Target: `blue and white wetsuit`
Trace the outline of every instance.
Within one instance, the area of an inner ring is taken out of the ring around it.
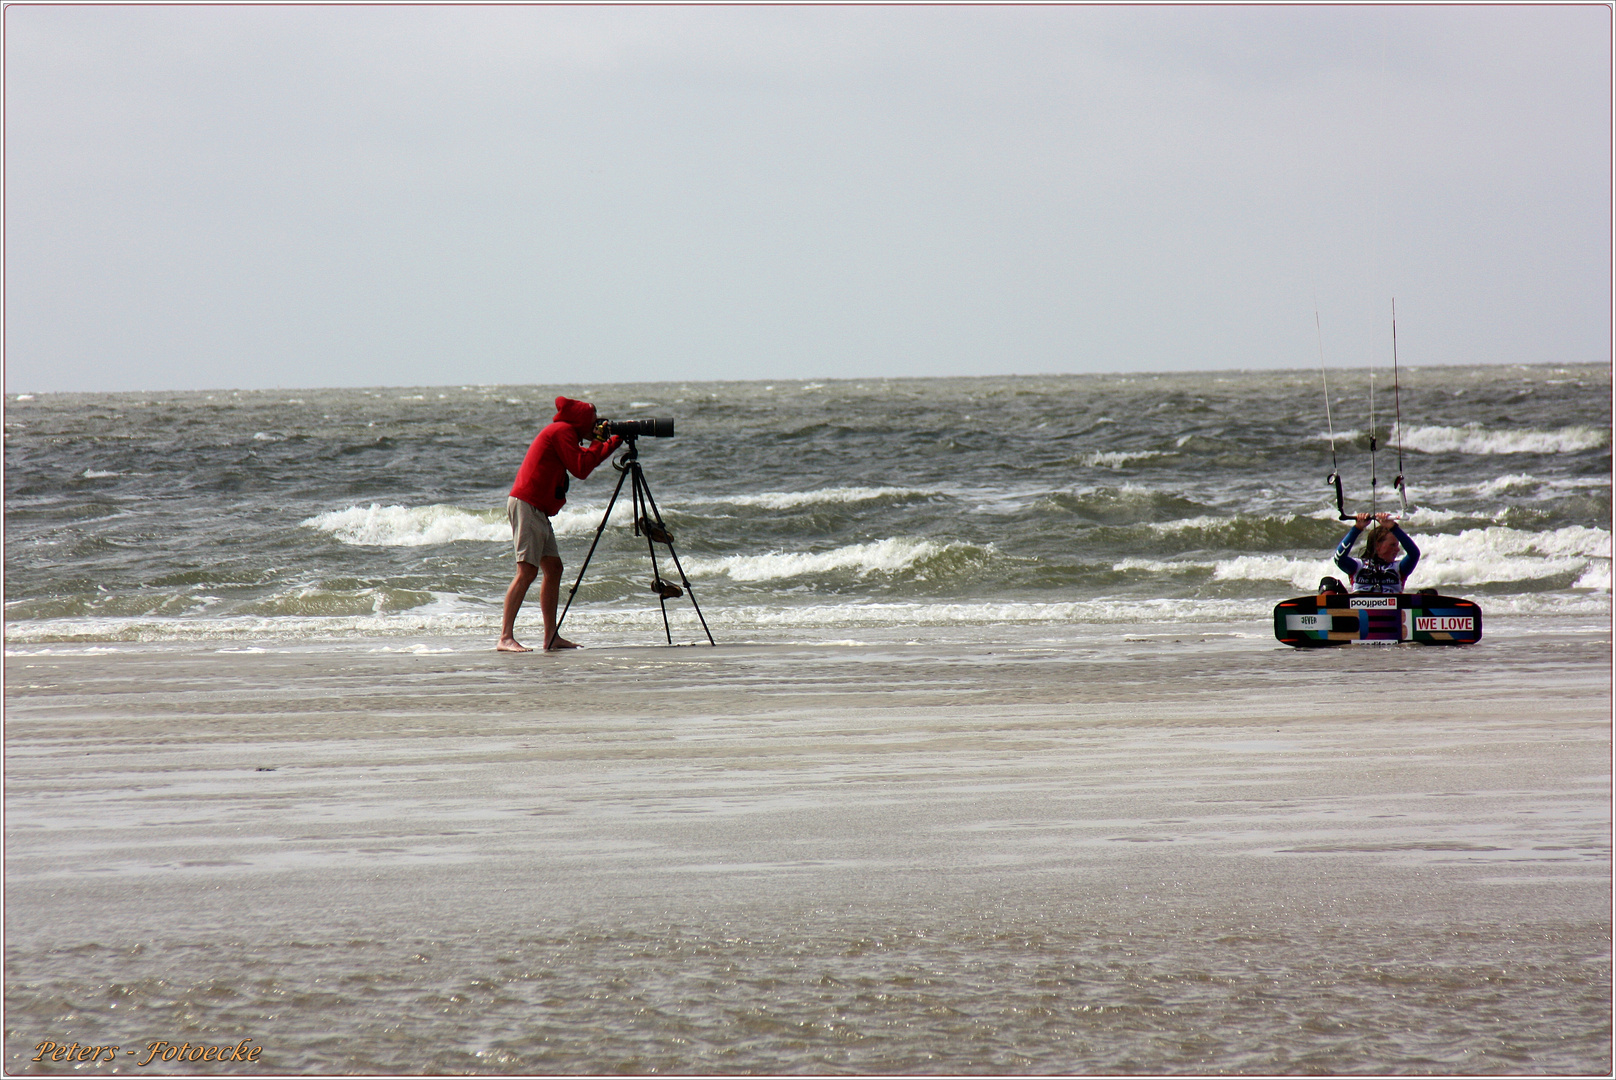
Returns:
[[[1393,522],[1390,530],[1405,552],[1404,557],[1395,564],[1385,563],[1370,552],[1362,562],[1349,554],[1361,531],[1355,523],[1336,549],[1334,560],[1337,566],[1350,576],[1353,591],[1362,593],[1395,594],[1402,592],[1404,583],[1412,573],[1420,557],[1419,549],[1397,523]]]

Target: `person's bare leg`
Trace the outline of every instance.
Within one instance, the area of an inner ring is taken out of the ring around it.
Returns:
[[[532,650],[519,642],[514,636],[514,623],[530,585],[539,572],[539,568],[527,562],[517,562],[515,575],[505,595],[501,636],[496,647],[497,651],[526,652]]]
[[[546,651],[575,648],[575,644],[557,635],[556,616],[560,583],[563,567],[561,559],[555,556],[545,556],[540,558],[540,569],[543,575],[540,584],[539,599],[545,627],[544,647]]]

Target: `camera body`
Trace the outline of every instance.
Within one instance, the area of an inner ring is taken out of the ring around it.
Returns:
[[[615,434],[626,441],[632,442],[641,436],[660,438],[674,437],[674,419],[669,417],[637,420],[616,420],[602,419],[598,421],[595,430],[597,438],[607,438]]]

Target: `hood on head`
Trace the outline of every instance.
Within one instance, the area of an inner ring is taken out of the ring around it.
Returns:
[[[554,420],[567,423],[586,430],[594,427],[597,417],[595,406],[590,403],[561,396],[555,398],[556,411]]]

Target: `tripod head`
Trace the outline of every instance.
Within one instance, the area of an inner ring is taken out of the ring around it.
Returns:
[[[625,438],[619,453],[613,462],[613,468],[620,472],[625,472],[638,464],[638,445],[635,439]]]

